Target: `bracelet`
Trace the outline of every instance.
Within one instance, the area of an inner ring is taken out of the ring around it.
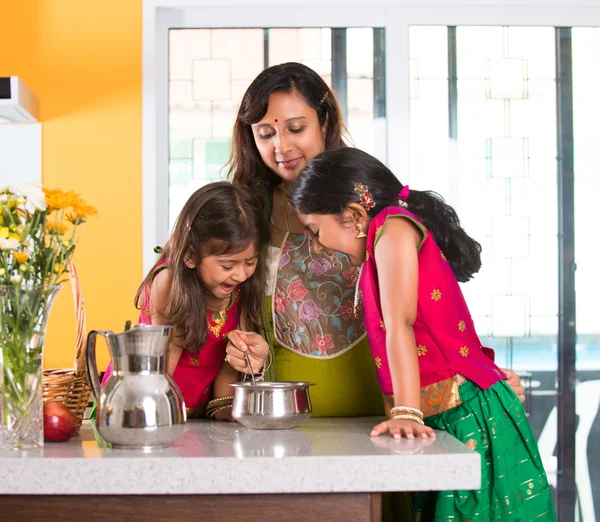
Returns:
[[[215,417],[218,412],[228,408],[232,408],[232,404],[227,404],[206,412],[206,417],[211,418],[215,418]]]
[[[270,349],[269,348],[268,355],[268,364],[263,369],[262,373],[264,374],[271,366],[273,361],[273,357]]]
[[[220,399],[215,399],[207,403],[205,410],[205,416],[209,416],[218,410],[227,407],[232,407],[233,403],[233,397],[225,397]]]
[[[398,413],[406,413],[415,415],[420,417],[421,419],[424,416],[421,410],[416,408],[409,407],[403,406],[396,406],[390,409],[390,415],[394,415]]]
[[[424,420],[419,417],[415,415],[409,414],[398,414],[391,417],[391,420],[410,420],[416,422],[417,422],[422,425],[424,425]]]
[[[227,396],[225,397],[224,397],[213,399],[207,403],[206,409],[210,409],[219,405],[223,403],[232,402],[233,402],[234,396]]]

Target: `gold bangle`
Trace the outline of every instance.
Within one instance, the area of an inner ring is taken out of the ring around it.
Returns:
[[[209,418],[213,418],[213,420],[218,412],[228,408],[232,408],[232,404],[226,404],[228,405],[221,406],[206,413],[206,416]]]
[[[266,372],[271,366],[273,359],[273,357],[270,349],[269,348],[268,355],[268,364],[267,364],[263,367],[262,374],[266,373]]]
[[[207,415],[212,411],[224,406],[232,406],[233,402],[233,398],[229,398],[223,398],[223,400],[216,402],[214,400],[209,402],[206,406],[205,411]]]
[[[404,413],[413,414],[423,418],[423,414],[421,410],[420,409],[404,406],[396,406],[390,409],[390,415],[394,415],[398,413]]]
[[[208,402],[206,408],[208,409],[212,407],[215,407],[223,403],[228,402],[232,402],[234,398],[234,396],[225,396],[227,397],[215,398]]]
[[[410,420],[416,422],[417,422],[422,425],[424,425],[424,420],[419,417],[415,415],[407,414],[399,414],[391,417],[391,420]]]

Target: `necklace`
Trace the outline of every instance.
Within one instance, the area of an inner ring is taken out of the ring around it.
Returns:
[[[289,227],[286,208],[285,206],[286,202],[287,204],[290,208],[292,208],[291,204],[288,199],[283,187],[280,187],[281,189],[282,196],[281,201],[281,205],[284,218],[285,221],[286,231],[288,233],[290,232]]]
[[[223,309],[217,312],[213,312],[212,316],[207,321],[209,330],[218,340],[221,331],[227,320],[227,310],[232,304],[235,297],[235,291],[225,305]],[[212,320],[214,324],[210,324]]]
[[[218,339],[222,328],[225,324],[227,319],[227,307],[218,312],[214,312],[210,320],[214,322],[214,325],[211,325],[209,321],[208,325],[208,329],[212,332],[214,336]]]
[[[359,285],[364,265],[364,262],[359,268],[356,282],[355,286],[354,299],[354,307],[353,309],[354,313],[354,317],[357,318],[358,317],[359,305]]]

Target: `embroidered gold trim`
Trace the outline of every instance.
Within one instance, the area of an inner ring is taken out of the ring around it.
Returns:
[[[466,357],[469,355],[469,351],[468,347],[464,346],[460,348],[460,352],[461,356]]]
[[[208,328],[218,340],[220,332],[225,323],[227,319],[226,309],[225,309],[213,314],[211,320],[215,323],[214,325],[208,324]]]
[[[459,331],[463,332],[466,328],[466,325],[464,321],[460,320],[462,321],[459,321],[458,326]]]
[[[455,377],[437,382],[421,388],[420,393],[421,395],[420,400],[421,410],[426,418],[443,412],[451,409],[461,404],[458,384]]]
[[[376,357],[374,361],[375,361],[375,364],[378,369],[381,367],[382,363],[381,359],[378,357]]]
[[[431,296],[432,300],[437,301],[441,299],[442,295],[441,291],[438,289],[434,289],[431,294]]]
[[[417,350],[418,356],[422,356],[426,354],[427,353],[427,349],[426,346],[422,345],[418,345],[417,348]]]

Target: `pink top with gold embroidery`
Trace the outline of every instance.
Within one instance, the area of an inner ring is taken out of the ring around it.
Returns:
[[[212,394],[212,385],[224,363],[226,352],[226,334],[238,327],[238,302],[237,293],[234,293],[233,304],[225,311],[226,317],[225,322],[215,320],[215,315],[212,311],[206,314],[209,328],[206,344],[195,354],[184,349],[180,357],[173,375],[173,379],[178,386],[182,393],[186,408],[198,408],[209,400]],[[145,292],[138,322],[142,324],[152,324],[150,313],[150,285]],[[154,276],[160,270],[168,267],[168,261],[164,260],[154,267]],[[109,365],[102,381],[103,386],[111,372],[111,365]]]
[[[381,310],[378,280],[374,251],[388,218],[399,217],[411,220],[422,232],[423,238],[418,250],[418,295],[416,320],[413,326],[418,356],[422,399],[424,389],[433,384],[451,379],[460,373],[483,389],[487,389],[498,381],[507,377],[492,362],[493,353],[487,355],[478,337],[469,311],[454,273],[434,239],[415,215],[401,207],[388,207],[380,212],[370,223],[367,240],[367,256],[361,277],[360,286],[363,300],[364,318],[371,348],[376,363],[379,382],[385,395],[394,394],[386,350],[386,333]],[[432,399],[429,391],[426,400]]]

